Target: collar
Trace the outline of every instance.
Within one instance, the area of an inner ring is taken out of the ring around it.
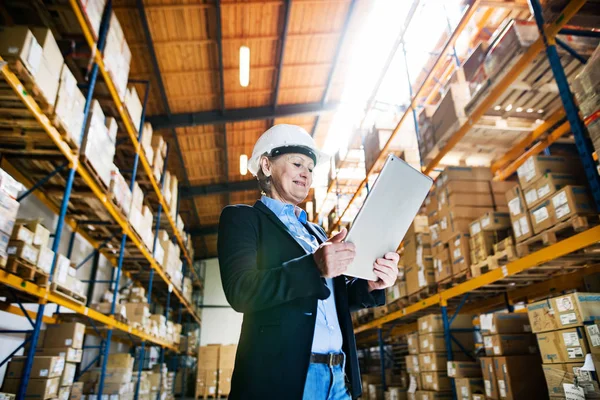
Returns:
[[[301,223],[306,224],[307,222],[307,213],[299,207],[291,204],[287,204],[280,201],[263,195],[261,198],[261,202],[270,209],[273,213],[279,217],[287,213],[294,214]]]

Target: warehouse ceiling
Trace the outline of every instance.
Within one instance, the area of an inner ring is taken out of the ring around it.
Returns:
[[[261,196],[250,174],[240,175],[240,154],[250,155],[256,139],[273,124],[288,123],[302,126],[313,135],[318,145],[333,153],[345,142],[365,114],[383,111],[394,120],[406,107],[410,93],[398,40],[405,24],[415,15],[411,29],[417,30],[405,38],[410,64],[413,90],[422,84],[431,66],[448,39],[450,28],[456,26],[469,4],[476,4],[474,13],[462,35],[459,52],[465,57],[479,42],[488,40],[496,28],[507,18],[530,18],[526,0],[505,1],[417,0],[402,2],[387,0],[113,0],[112,5],[123,29],[132,54],[130,77],[142,99],[149,81],[147,119],[169,143],[168,168],[179,176],[181,192],[180,211],[187,229],[194,234],[196,258],[215,257],[219,214],[225,205],[240,203],[252,204]],[[30,0],[41,16],[38,22],[50,26],[55,19],[70,33],[62,38],[72,42],[75,50],[70,56],[87,60],[79,28],[69,0],[46,0],[41,8],[38,0]],[[441,82],[450,79],[454,54],[447,54],[439,75],[428,81],[421,104],[435,104],[440,98]],[[244,88],[240,83],[240,49],[243,45],[250,49],[249,85]],[[20,0],[7,0],[4,7],[21,10],[23,21],[16,20],[12,23],[33,23]],[[326,213],[333,203],[315,201],[316,210]],[[328,187],[325,175],[315,189],[316,196]],[[42,9],[49,9],[51,15],[44,19]]]
[[[216,257],[216,228],[221,209],[228,204],[242,203],[253,204],[260,196],[251,175],[241,176],[239,162],[241,154],[250,155],[256,139],[273,124],[288,123],[303,126],[322,145],[341,95],[346,66],[353,39],[370,6],[368,1],[333,0],[237,1],[184,2],[183,1],[112,1],[115,12],[124,30],[133,55],[130,79],[151,80],[151,88],[148,106],[148,119],[159,133],[170,140],[170,165],[179,169],[184,187],[186,180],[192,190],[181,190],[186,199],[181,206],[186,226],[194,232],[197,258]],[[239,79],[239,50],[242,45],[250,48],[250,84],[242,88]],[[184,169],[180,168],[178,145]],[[143,94],[144,87],[140,84],[137,90]]]
[[[130,79],[149,80],[151,85],[148,107],[148,120],[170,143],[170,167],[177,170],[183,186],[181,209],[187,228],[193,231],[197,258],[216,257],[217,223],[223,206],[240,203],[252,204],[261,196],[250,174],[240,175],[240,154],[250,155],[256,139],[273,124],[286,123],[300,125],[313,135],[319,146],[324,145],[347,84],[348,69],[366,21],[376,2],[368,0],[267,0],[245,1],[115,0],[113,5],[133,54]],[[484,39],[507,17],[529,12],[525,1],[505,2],[492,20],[488,7],[479,7],[477,20],[481,22],[470,35],[473,41]],[[250,83],[246,88],[239,85],[240,46],[250,47]],[[397,26],[391,28],[394,36],[398,33],[401,18],[399,14]],[[440,48],[448,36],[442,35],[439,41]],[[382,53],[384,60],[390,50],[386,48]],[[408,1],[401,13],[408,13]],[[144,86],[140,84],[137,91],[144,93]],[[454,6],[461,12],[460,1]],[[433,98],[438,91],[432,88]]]

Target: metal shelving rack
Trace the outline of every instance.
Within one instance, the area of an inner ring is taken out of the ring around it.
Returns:
[[[91,346],[99,350],[98,356],[81,373],[101,359],[101,371],[98,397],[101,397],[111,340],[118,341],[141,347],[140,362],[144,360],[144,350],[147,345],[160,347],[160,362],[164,362],[166,350],[178,355],[179,347],[118,320],[114,315],[122,275],[131,279],[133,275],[123,269],[129,242],[150,266],[147,291],[148,303],[152,303],[152,292],[155,273],[165,288],[166,303],[164,313],[167,317],[171,307],[171,296],[173,292],[178,303],[180,324],[185,313],[186,325],[202,322],[192,306],[183,296],[182,291],[175,287],[154,257],[162,214],[166,214],[168,223],[182,251],[184,276],[190,276],[197,287],[201,287],[201,279],[197,274],[161,191],[162,182],[156,181],[140,144],[149,87],[146,93],[139,130],[135,128],[116,91],[115,86],[104,65],[102,52],[108,32],[112,8],[109,0],[104,11],[97,42],[94,38],[77,1],[73,0],[70,3],[93,54],[93,65],[89,76],[81,137],[85,134],[85,122],[88,118],[99,71],[110,94],[135,150],[130,190],[134,186],[139,163],[147,176],[158,200],[154,230],[155,234],[153,249],[149,251],[118,208],[114,205],[103,187],[98,184],[86,166],[79,162],[79,154],[70,148],[19,79],[4,60],[0,57],[1,75],[11,88],[24,109],[31,113],[52,144],[65,161],[42,179],[34,179],[2,158],[2,166],[29,189],[19,200],[33,193],[58,216],[52,249],[55,254],[47,287],[43,287],[0,269],[0,281],[11,293],[17,306],[3,303],[1,310],[26,317],[33,327],[27,338],[1,365],[28,343],[29,349],[17,398],[23,398],[28,384],[35,351],[42,323],[57,323],[57,318],[44,316],[46,305],[52,303],[57,304],[57,313],[61,306],[73,311],[77,319],[89,325],[87,331],[102,338],[101,346]],[[89,295],[95,283],[109,283],[113,289],[112,307],[108,316],[88,308],[89,302],[85,305],[60,295],[50,289],[63,229],[65,223],[72,228],[72,234],[67,256],[71,255],[75,233],[79,234],[91,244],[95,250],[79,264],[80,266],[94,257]],[[76,179],[80,179],[114,221],[118,229],[107,239],[99,241],[92,236],[94,222],[84,221],[87,230],[74,218],[68,217],[70,196],[78,188],[73,186]],[[68,173],[61,202],[58,206],[44,190],[44,184],[67,168]],[[96,280],[98,254],[103,254],[114,267],[111,281]],[[107,250],[107,243],[120,236],[120,244],[117,257]],[[37,313],[26,311],[22,305],[24,301],[38,303]],[[138,398],[139,380],[134,398]],[[132,280],[131,284],[141,285]],[[168,165],[165,159],[164,168]]]
[[[355,328],[357,343],[365,345],[379,343],[381,351],[380,357],[384,358],[383,345],[385,335],[401,335],[418,330],[416,319],[430,313],[442,313],[448,360],[453,360],[451,345],[453,340],[451,324],[454,316],[459,312],[482,313],[503,309],[514,311],[513,304],[518,301],[526,301],[582,286],[584,277],[600,272],[600,266],[593,262],[592,247],[598,245],[600,237],[600,226],[595,226],[509,263],[505,266],[491,271],[362,325]],[[558,88],[563,107],[491,166],[497,180],[503,180],[514,173],[527,158],[542,151],[568,131],[574,132],[575,142],[596,206],[600,211],[600,180],[593,156],[593,150],[569,87],[565,73],[556,49],[556,36],[584,5],[586,0],[571,1],[552,24],[545,24],[539,0],[528,0],[541,36],[519,58],[468,117],[467,121],[451,136],[432,161],[423,167],[424,173],[429,174],[469,131],[529,64],[544,50]],[[519,279],[544,265],[561,262],[571,266],[572,272],[528,280],[525,285],[519,287]],[[442,55],[450,48],[464,27],[463,22],[468,19],[480,2],[473,1],[445,46]],[[401,125],[416,104],[424,83],[411,100],[410,104],[378,158],[383,158],[389,146]],[[331,230],[340,225],[343,215],[368,181],[368,176],[375,171],[370,171]],[[543,140],[536,142],[539,137],[566,117],[567,121],[561,124]],[[440,57],[426,79],[426,83],[439,63]],[[382,379],[385,387],[385,375],[383,370]],[[578,31],[568,30],[572,35]]]

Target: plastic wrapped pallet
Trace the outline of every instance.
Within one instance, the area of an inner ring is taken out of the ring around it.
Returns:
[[[153,130],[151,123],[145,122],[144,125],[141,139],[140,143],[142,148],[145,153],[149,163],[153,162],[153,150],[152,146]]]
[[[98,101],[93,99],[91,114],[88,119],[87,132],[81,146],[81,153],[91,166],[98,177],[107,188],[110,186],[114,155],[115,155],[115,145],[117,130],[117,124],[115,118],[106,118]],[[102,148],[102,152],[97,150]]]
[[[102,16],[106,4],[106,0],[79,0],[80,5],[82,10],[85,15],[91,29],[94,35],[98,37]]]

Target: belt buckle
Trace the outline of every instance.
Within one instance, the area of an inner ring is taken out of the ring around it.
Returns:
[[[334,361],[335,354],[333,353],[329,353],[328,356],[328,366],[331,367],[335,366]]]

